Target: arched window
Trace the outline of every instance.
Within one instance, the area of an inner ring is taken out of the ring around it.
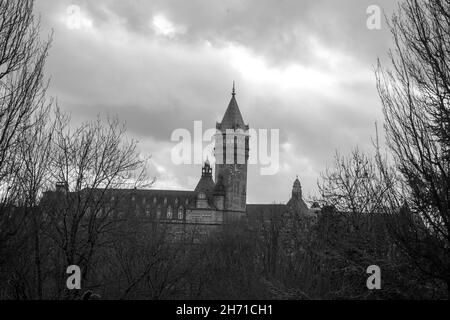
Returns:
[[[156,213],[157,213],[157,218],[159,219],[161,215],[161,207],[162,206],[158,205]]]
[[[150,207],[147,205],[145,209],[145,215],[148,217],[150,217],[151,214]]]
[[[167,208],[167,219],[171,219],[172,217],[172,207],[169,205]]]
[[[184,219],[183,218],[184,213],[183,206],[180,206],[178,209],[178,219],[180,220]]]
[[[153,199],[153,203],[156,204],[157,203],[157,199],[155,196]]]

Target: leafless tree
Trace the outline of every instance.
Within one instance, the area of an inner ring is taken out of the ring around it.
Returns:
[[[18,252],[27,252],[28,239],[31,230],[36,230],[31,223],[31,207],[36,204],[37,196],[45,169],[41,165],[25,167],[32,164],[24,156],[24,152],[27,147],[34,146],[44,143],[43,118],[48,114],[48,102],[46,98],[47,83],[44,78],[44,66],[51,40],[41,41],[39,36],[40,28],[39,22],[33,14],[33,0],[16,1],[0,0],[0,7],[0,258],[0,267],[9,280],[10,285],[15,286],[16,297],[25,297],[30,296],[25,287],[25,279],[19,274],[30,265]],[[0,282],[6,280],[0,276]]]
[[[324,205],[333,206],[338,211],[347,213],[364,214],[381,213],[387,204],[386,199],[395,187],[395,183],[385,183],[388,177],[392,179],[393,172],[381,157],[381,154],[376,149],[373,155],[366,154],[357,148],[354,148],[349,155],[342,155],[336,152],[333,164],[322,173],[319,182],[319,189],[321,196],[321,200]]]
[[[55,124],[49,169],[50,179],[58,183],[59,189],[54,192],[47,193],[42,200],[42,206],[48,225],[44,233],[52,239],[64,262],[60,266],[59,274],[63,275],[68,265],[75,264],[82,268],[83,280],[87,277],[96,249],[103,244],[106,234],[115,228],[120,220],[116,215],[118,206],[121,201],[114,191],[115,189],[141,187],[147,183],[146,166],[146,159],[142,158],[137,149],[136,141],[127,139],[125,128],[116,118],[109,118],[105,121],[99,118],[95,121],[84,123],[75,129],[71,127],[68,117],[57,110],[55,117]]]
[[[44,79],[44,66],[51,41],[41,42],[39,38],[39,24],[33,15],[33,1],[0,1],[0,180],[1,194],[4,204],[11,194],[10,190],[13,180],[17,158],[16,154],[20,136],[33,125],[32,116],[41,106],[42,102],[45,98],[46,83]]]
[[[385,68],[380,62],[376,73],[378,90],[384,109],[387,140],[403,179],[405,190],[403,214],[391,216],[392,228],[400,246],[410,255],[412,261],[427,274],[446,283],[450,294],[450,100],[450,2],[446,0],[408,0],[401,4],[389,23],[393,38],[394,48],[389,52],[390,66]],[[393,206],[396,212],[400,209]]]
[[[44,191],[48,188],[50,176],[50,163],[55,122],[51,120],[50,116],[51,108],[51,100],[49,103],[41,106],[31,120],[34,124],[19,138],[18,151],[19,160],[15,178],[17,194],[17,203],[24,213],[24,217],[28,220],[26,225],[17,224],[17,228],[22,228],[26,235],[31,237],[32,241],[32,255],[34,256],[35,276],[34,287],[36,290],[36,298],[43,299],[43,282],[41,252],[42,242],[41,244],[42,231],[44,220],[39,205],[39,201],[42,196]]]
[[[406,195],[402,182],[396,169],[382,156],[376,142],[373,154],[366,154],[355,148],[350,155],[337,155],[333,164],[322,174],[319,184],[323,204],[328,206],[323,209],[313,230],[312,252],[308,253],[317,260],[319,268],[318,272],[324,279],[331,275],[323,293],[332,298],[352,297],[357,299],[378,298],[430,298],[443,296],[442,286],[420,272],[407,258],[403,250],[399,250],[397,243],[398,238],[391,232],[394,226],[402,228],[405,226],[401,207]],[[366,290],[359,284],[364,280],[362,276],[368,266],[373,264],[380,266],[383,271],[383,292],[376,293]],[[420,288],[419,294],[408,287]]]

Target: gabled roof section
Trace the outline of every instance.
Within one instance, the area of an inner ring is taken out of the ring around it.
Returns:
[[[215,184],[212,178],[212,169],[210,165],[209,159],[207,159],[204,164],[202,168],[202,174],[200,179],[194,191],[197,192],[203,192],[208,195],[212,194],[214,190]]]
[[[209,194],[213,192],[214,190],[215,184],[211,176],[202,176],[199,181],[194,191],[197,192],[204,192],[205,194]]]

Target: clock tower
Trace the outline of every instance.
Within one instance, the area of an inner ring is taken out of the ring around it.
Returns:
[[[216,124],[215,145],[215,156],[216,160],[215,169],[215,180],[216,182],[221,180],[225,190],[224,208],[225,214],[224,218],[227,219],[239,218],[246,214],[247,169],[249,154],[249,126],[245,124],[237,103],[235,96],[236,96],[235,88],[233,82],[232,96],[223,118],[221,122]]]

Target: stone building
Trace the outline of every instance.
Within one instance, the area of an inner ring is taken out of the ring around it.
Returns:
[[[262,219],[268,222],[274,215],[279,217],[288,213],[305,217],[313,217],[317,212],[313,209],[309,209],[302,197],[302,191],[299,179],[295,179],[290,200],[285,204],[247,204],[247,171],[249,155],[249,125],[245,124],[236,99],[236,93],[233,85],[232,96],[221,122],[216,124],[215,145],[215,176],[213,180],[213,170],[208,160],[204,163],[199,181],[194,190],[188,191],[145,189],[116,189],[108,190],[106,195],[110,200],[109,205],[116,216],[132,215],[156,219],[164,223],[190,225],[219,225],[239,219]],[[67,187],[58,183],[57,190],[45,193],[47,198]]]

